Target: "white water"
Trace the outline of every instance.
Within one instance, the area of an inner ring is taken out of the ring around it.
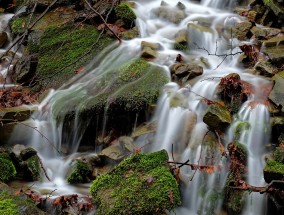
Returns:
[[[136,0],[137,25],[141,33],[141,37],[130,41],[123,41],[119,47],[111,47],[104,51],[93,63],[94,67],[86,68],[89,72],[76,78],[57,91],[52,91],[39,107],[39,111],[32,117],[36,118],[31,121],[41,133],[34,131],[32,135],[32,146],[38,150],[50,177],[52,178],[52,182],[40,183],[33,185],[49,192],[57,188],[57,194],[70,194],[79,191],[67,185],[64,179],[71,160],[75,155],[68,159],[63,158],[50,144],[54,145],[56,149],[60,149],[63,143],[62,130],[63,126],[62,122],[56,123],[55,117],[68,111],[70,105],[77,105],[79,110],[88,100],[87,91],[99,93],[103,91],[96,88],[96,83],[104,73],[134,58],[139,57],[141,49],[141,41],[160,43],[162,47],[154,63],[166,67],[174,63],[177,55],[181,53],[186,61],[199,60],[201,56],[207,58],[210,66],[206,67],[202,76],[196,79],[192,86],[181,89],[176,85],[172,83],[165,86],[164,92],[160,99],[154,119],[158,122],[158,126],[154,141],[148,150],[157,150],[165,148],[171,156],[172,144],[174,148],[174,158],[178,161],[189,161],[194,164],[207,165],[226,165],[226,160],[220,154],[219,150],[213,150],[208,146],[203,146],[203,137],[208,135],[206,126],[202,121],[207,105],[202,102],[203,96],[214,101],[215,97],[215,89],[221,77],[233,72],[241,74],[241,78],[256,83],[266,82],[258,77],[242,73],[241,69],[237,67],[237,56],[229,57],[224,60],[216,56],[207,56],[206,51],[197,49],[194,43],[212,53],[227,54],[239,51],[237,47],[239,41],[225,39],[215,28],[220,25],[230,26],[234,23],[242,19],[222,8],[231,7],[234,1],[212,0],[202,1],[202,6],[188,1],[181,1],[186,7],[185,12],[187,16],[178,25],[158,18],[152,13],[152,9],[158,8],[162,2],[155,0],[140,1]],[[192,214],[212,214],[220,212],[222,203],[221,193],[226,179],[226,171],[215,171],[211,174],[192,170],[183,166],[181,177],[183,183],[183,205],[175,210],[173,214],[183,215]],[[251,129],[242,135],[240,142],[251,148],[249,163],[248,182],[252,185],[263,185],[263,179],[254,177],[261,176],[263,147],[268,140],[265,132],[257,124],[268,124],[269,117],[265,106],[259,104],[253,109],[246,104],[240,109],[239,118],[244,121],[248,121],[251,125]],[[191,40],[189,44],[192,48],[191,52],[182,53],[173,49],[175,34],[181,29],[187,29]],[[66,151],[71,154],[77,151],[82,137],[80,130],[84,128],[78,118],[74,119],[73,131],[68,138],[72,143]],[[263,199],[258,196],[253,196],[252,204],[247,204],[244,214],[263,214]],[[209,28],[211,32],[201,32],[197,29],[187,27],[188,23],[203,24]],[[165,1],[175,10],[176,1]],[[260,164],[258,170],[254,173],[256,163]],[[255,94],[250,101],[259,97]],[[255,136],[260,136],[259,140],[255,140]],[[207,159],[206,154],[213,155]],[[44,135],[51,143],[41,136]],[[170,104],[177,106],[172,108]]]

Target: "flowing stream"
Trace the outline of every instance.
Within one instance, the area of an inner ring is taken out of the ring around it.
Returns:
[[[52,190],[57,189],[54,194],[71,194],[75,192],[87,195],[87,190],[83,188],[70,186],[65,181],[65,177],[72,158],[78,156],[77,151],[82,137],[81,132],[89,122],[82,122],[75,116],[72,133],[68,135],[71,143],[66,150],[70,154],[69,158],[62,158],[56,150],[48,144],[48,140],[55,144],[55,148],[61,148],[63,122],[56,123],[56,116],[61,113],[67,112],[70,105],[76,104],[79,110],[88,99],[86,91],[95,90],[95,82],[106,72],[132,59],[139,57],[141,50],[141,41],[159,43],[162,47],[153,63],[167,68],[174,63],[177,55],[182,53],[173,49],[175,35],[179,30],[186,29],[189,33],[191,39],[190,43],[191,51],[182,54],[185,59],[199,60],[204,58],[208,59],[203,75],[196,78],[194,83],[183,88],[174,83],[168,83],[164,88],[152,121],[157,122],[157,130],[156,134],[137,139],[137,145],[151,138],[152,144],[145,151],[152,151],[166,149],[171,157],[177,161],[189,161],[194,164],[205,165],[226,166],[227,162],[218,149],[213,150],[210,146],[203,146],[204,138],[211,138],[207,128],[202,119],[207,106],[203,101],[203,97],[212,100],[216,99],[215,90],[221,78],[230,73],[238,73],[242,79],[252,84],[256,92],[261,92],[258,88],[269,83],[260,77],[242,72],[242,68],[237,67],[239,55],[229,56],[225,59],[213,55],[208,56],[206,51],[196,48],[196,44],[211,53],[228,54],[238,52],[239,41],[235,39],[226,39],[218,31],[218,26],[224,25],[228,27],[243,19],[228,11],[234,5],[234,1],[224,0],[203,0],[199,3],[185,0],[180,1],[185,7],[186,17],[178,24],[173,23],[157,17],[153,13],[161,4],[161,0],[137,0],[135,10],[138,17],[136,23],[141,33],[141,37],[128,41],[124,41],[119,46],[115,44],[102,52],[87,69],[89,72],[74,79],[61,88],[55,91],[51,91],[44,101],[39,105],[39,110],[30,121],[41,133],[34,131],[28,142],[39,152],[52,182],[47,181],[36,183],[33,187],[48,193]],[[262,95],[254,94],[244,103],[227,133],[228,138],[224,140],[225,146],[235,139],[233,129],[239,121],[246,122],[250,125],[250,129],[244,131],[237,140],[248,147],[249,151],[248,174],[248,183],[254,186],[263,186],[264,182],[262,174],[263,164],[264,145],[269,141],[269,114],[266,106],[258,102]],[[226,180],[227,168],[209,174],[183,167],[181,173],[183,205],[175,210],[173,214],[183,215],[194,214],[220,214],[223,201],[223,190]],[[265,199],[259,194],[250,194],[243,214],[265,214]],[[167,0],[168,13],[173,13],[177,10],[176,6],[177,2]],[[205,25],[211,31],[201,31],[188,25],[189,23]],[[253,102],[257,104],[252,107]],[[42,138],[43,134],[47,139]]]

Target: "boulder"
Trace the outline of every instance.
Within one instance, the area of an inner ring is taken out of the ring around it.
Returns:
[[[28,55],[30,56],[25,56],[23,57],[15,64],[13,76],[16,82],[26,86],[30,86],[34,84],[33,81],[35,80],[35,76],[38,63],[38,61],[37,56],[33,55]]]
[[[24,192],[19,192],[19,190],[14,189],[3,183],[0,183],[0,214],[14,215],[18,214],[23,215],[48,215],[45,212],[40,210],[27,196]]]
[[[146,59],[150,59],[158,57],[157,56],[157,52],[151,48],[150,47],[147,47],[143,48],[143,49],[141,53],[141,57]]]
[[[278,70],[276,66],[275,68],[274,64],[273,66],[270,60],[264,60],[266,61],[261,61],[256,63],[254,67],[255,70],[259,72],[259,74],[266,77],[270,77],[274,76],[277,72]]]
[[[170,171],[167,164],[168,158],[167,151],[163,150],[149,154],[135,154],[131,157],[124,160],[109,173],[98,177],[92,184],[90,189],[93,198],[98,207],[96,213],[97,215],[108,214],[115,214],[119,215],[128,214],[154,214],[159,215],[164,214],[166,210],[171,211],[181,204],[181,201],[177,182]]]
[[[8,39],[8,36],[6,32],[0,32],[0,48],[4,47],[4,46],[6,43]]]
[[[279,75],[276,74],[273,78],[275,83],[273,88],[269,95],[269,99],[274,103],[277,105],[282,105],[280,106],[284,107],[284,78]]]
[[[0,108],[0,120],[4,121],[2,122],[4,123],[15,122],[19,121],[20,122],[29,119],[32,114],[37,109],[36,107],[24,106],[20,106],[20,107],[2,108]]]
[[[181,85],[183,85],[188,81],[194,78],[203,74],[203,67],[197,64],[193,63],[174,63],[170,68],[171,73],[172,77],[173,80]]]
[[[68,183],[73,184],[82,183],[86,183],[90,182],[91,177],[92,173],[92,169],[90,165],[85,162],[78,160],[76,160],[72,162],[76,164],[74,164],[72,165],[72,169],[70,173],[67,175],[67,179]]]
[[[209,105],[208,109],[205,114],[203,118],[203,122],[208,125],[209,129],[215,131],[213,130],[218,130],[225,131],[232,121],[230,113],[226,106],[221,105],[217,103],[215,103],[210,105]]]
[[[284,163],[279,162],[274,160],[267,160],[266,162],[266,166],[265,166],[263,171],[264,173],[264,178],[267,183],[269,183],[273,180],[280,180],[284,181]]]
[[[279,34],[280,32],[281,34],[281,30],[276,28],[272,28],[257,26],[253,26],[250,30],[254,36],[258,39],[266,39],[264,38],[268,39]]]
[[[175,41],[174,48],[177,50],[183,50],[183,51],[187,49],[188,47],[188,42],[189,42],[188,38],[188,34],[187,30],[181,30],[177,32],[175,36]]]
[[[181,22],[185,17],[186,19],[186,14],[184,10],[179,8],[184,8],[178,3],[176,7],[172,7],[162,3],[160,7],[153,9],[152,12],[154,14],[158,17],[166,20],[173,23],[177,24]]]

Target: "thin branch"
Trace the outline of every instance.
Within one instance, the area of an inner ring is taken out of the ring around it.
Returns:
[[[99,12],[94,9],[87,0],[84,0],[85,2],[91,10],[97,14],[104,23],[105,25],[108,29],[109,30],[111,31],[114,36],[118,39],[119,43],[120,43],[122,42],[118,35],[110,28],[106,21]]]
[[[61,156],[62,154],[54,145],[44,134],[35,127],[33,127],[29,125],[14,119],[0,119],[1,124],[3,121],[14,122],[18,123],[34,130],[38,132],[41,136],[43,138],[48,142],[51,147],[52,145],[52,149],[53,147]]]
[[[43,171],[47,179],[51,182],[51,180],[48,175],[44,167],[43,168],[43,164],[40,158],[39,159],[39,163],[40,161],[41,168]]]

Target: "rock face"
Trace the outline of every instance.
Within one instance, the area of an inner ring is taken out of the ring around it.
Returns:
[[[147,154],[136,154],[120,163],[113,171],[105,175],[99,176],[93,183],[90,188],[92,196],[98,206],[97,213],[98,215],[105,214],[115,214],[119,215],[128,214],[155,214],[160,215],[165,213],[165,210],[171,210],[181,204],[179,191],[177,182],[169,170],[167,165],[168,157],[167,152],[165,150]]]

